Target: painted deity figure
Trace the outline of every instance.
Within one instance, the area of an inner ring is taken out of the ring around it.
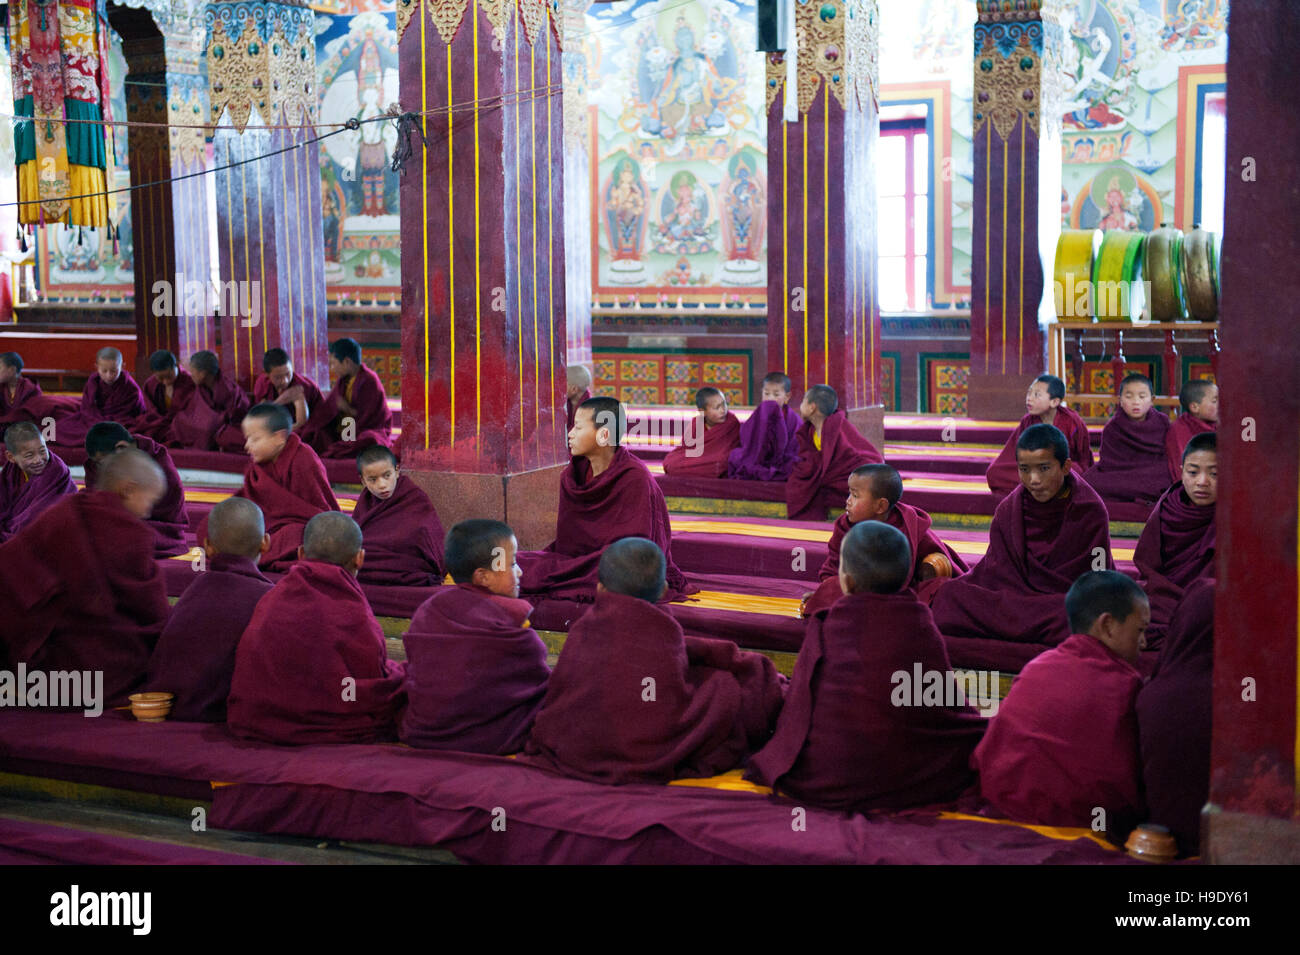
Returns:
[[[614,260],[638,260],[641,256],[645,221],[646,201],[646,190],[640,181],[635,162],[626,158],[617,165],[605,192],[605,212],[612,256]]]
[[[673,177],[669,192],[662,200],[659,234],[656,251],[683,254],[692,254],[713,251],[708,226],[708,201],[703,189],[693,175],[687,172],[682,172]]]
[[[1112,177],[1107,186],[1106,198],[1107,212],[1098,223],[1098,228],[1104,230],[1115,230],[1136,231],[1139,227],[1139,220],[1133,213],[1128,210],[1125,196],[1120,187],[1118,177]]]
[[[646,113],[640,122],[645,133],[670,138],[688,133],[699,133],[724,128],[728,122],[722,108],[727,105],[738,85],[738,61],[729,39],[716,33],[709,33],[711,53],[698,50],[694,31],[684,17],[678,16],[674,27],[671,53],[660,45],[651,28],[642,38],[643,53],[638,69],[638,91]]]
[[[764,191],[749,163],[741,155],[733,165],[729,179],[723,184],[723,202],[724,246],[729,260],[744,259],[756,260],[760,257],[765,215],[765,198]]]

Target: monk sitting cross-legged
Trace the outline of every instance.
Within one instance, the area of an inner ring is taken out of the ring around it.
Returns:
[[[677,777],[716,775],[737,766],[746,754],[766,743],[781,704],[785,684],[767,657],[738,650],[734,642],[685,637],[679,623],[654,605],[664,592],[666,567],[662,553],[652,541],[630,537],[608,546],[599,562],[599,592],[593,608],[572,625],[525,749],[532,760],[577,778],[603,783],[668,782]]]
[[[1065,601],[1072,635],[1059,646],[1030,661],[1016,679],[973,756],[982,795],[997,812],[1015,820],[1048,825],[1093,828],[1120,842],[1141,816],[1138,734],[1135,703],[1142,681],[1136,666],[1150,612],[1145,596],[1132,578],[1112,570],[1084,573],[1070,589]]]
[[[576,364],[566,366],[566,435],[573,427],[576,410],[583,402],[592,397],[591,390],[592,382],[591,373],[585,366]]]
[[[186,402],[174,412],[168,443],[174,446],[201,450],[240,451],[244,445],[240,424],[249,407],[248,397],[238,385],[223,376],[217,355],[210,351],[199,351],[192,356],[189,367],[194,389]]]
[[[292,418],[286,406],[264,403],[251,408],[242,422],[246,450],[251,458],[242,487],[235,494],[253,501],[262,509],[271,541],[260,562],[262,570],[284,571],[296,560],[305,524],[321,511],[338,511],[338,505],[319,457],[292,432]],[[199,540],[203,540],[206,530],[206,517],[198,529]]]
[[[297,374],[287,352],[279,348],[271,348],[265,353],[263,361],[264,372],[255,380],[253,388],[253,404],[269,403],[285,405],[292,411],[294,428],[300,430],[305,426],[311,415],[316,414],[324,400],[319,388],[309,379]]]
[[[1171,426],[1166,436],[1165,447],[1170,481],[1181,480],[1183,453],[1189,441],[1198,434],[1216,431],[1219,418],[1219,388],[1214,382],[1203,379],[1193,379],[1185,383],[1180,392],[1181,412]]]
[[[963,696],[922,706],[922,694],[900,692],[900,673],[910,681],[917,672],[955,686],[945,645],[929,611],[907,586],[914,559],[904,533],[879,521],[867,520],[854,525],[844,539],[836,578],[845,595],[831,609],[810,619],[775,735],[752,760],[746,777],[828,809],[857,810],[907,807],[954,799],[974,781],[968,761],[986,726]]]
[[[937,578],[924,584],[921,595],[929,601],[938,628],[947,637],[988,638],[1053,645],[1068,637],[1063,596],[1074,579],[1094,566],[1112,567],[1107,509],[1094,491],[1072,473],[1066,437],[1051,424],[1031,425],[1019,438],[1017,455],[1021,484],[998,505],[992,522],[987,553],[971,571],[953,580]]]
[[[1153,406],[1153,385],[1148,377],[1131,373],[1121,381],[1119,408],[1102,433],[1101,460],[1088,474],[1087,481],[1105,502],[1150,504],[1156,500],[1168,485],[1165,441],[1170,425],[1168,417]]]
[[[400,472],[393,451],[382,445],[373,445],[358,454],[357,463],[365,487],[352,516],[363,530],[367,559],[358,577],[362,583],[392,585],[433,586],[441,583],[444,575],[441,566],[444,531],[432,503],[422,489]]]
[[[0,437],[8,425],[21,421],[35,422],[42,427],[76,411],[78,404],[77,399],[65,396],[46,396],[38,383],[22,376],[24,365],[22,357],[16,352],[0,352]]]
[[[146,410],[145,400],[139,385],[123,367],[122,353],[117,348],[105,347],[96,354],[96,373],[87,381],[77,411],[56,422],[56,429],[52,442],[63,447],[77,447],[81,445],[91,427],[100,421],[113,421],[125,424],[134,423]]]
[[[382,383],[376,373],[363,363],[361,346],[352,338],[343,338],[331,343],[329,361],[330,373],[336,384],[317,411],[313,412],[302,432],[302,439],[324,458],[349,458],[372,444],[391,446],[392,415]]]
[[[260,509],[249,500],[233,497],[217,504],[211,511],[203,544],[205,564],[173,608],[149,665],[146,689],[173,693],[174,699],[170,719],[199,722],[224,722],[238,643],[258,603],[273,587],[257,568],[257,559],[269,543]]]
[[[189,528],[189,519],[185,501],[185,491],[178,471],[167,449],[146,437],[133,435],[120,424],[113,422],[100,422],[92,427],[86,437],[86,451],[85,474],[87,488],[97,487],[99,470],[106,457],[124,448],[137,448],[151,457],[163,472],[167,487],[166,492],[146,519],[156,536],[155,552],[157,557],[168,557],[186,552],[185,535]]]
[[[525,594],[585,601],[595,598],[598,565],[603,549],[622,537],[637,536],[649,538],[665,553],[667,564],[667,599],[676,599],[695,590],[672,561],[669,517],[664,497],[645,465],[620,444],[625,423],[622,405],[611,397],[590,398],[580,406],[568,438],[572,461],[562,474],[556,538],[544,551],[522,552],[518,558],[524,573],[521,589]]]
[[[146,403],[146,411],[131,426],[132,431],[164,444],[170,437],[172,422],[177,411],[184,407],[191,400],[195,388],[194,381],[186,370],[180,368],[174,354],[165,350],[157,350],[149,357],[151,374],[141,387]]]
[[[401,740],[410,746],[504,755],[520,750],[544,697],[550,672],[545,643],[528,625],[531,604],[518,598],[519,566],[515,563],[516,543],[511,527],[495,520],[475,519],[456,524],[446,536],[444,556],[455,586],[442,588],[417,609],[403,638],[407,656],[405,691],[409,700],[399,726]]]
[[[76,493],[76,486],[71,477],[67,465],[57,456],[50,452],[40,431],[33,423],[24,421],[10,425],[5,431],[4,440],[6,465],[0,470],[0,542],[10,539],[63,497]]]
[[[915,588],[924,580],[939,576],[957,576],[967,571],[967,566],[959,555],[940,540],[931,530],[931,519],[927,513],[901,501],[903,487],[901,476],[888,464],[869,464],[858,468],[849,476],[849,494],[845,504],[845,512],[836,520],[828,547],[828,556],[819,571],[821,582],[818,589],[804,598],[803,613],[807,617],[834,604],[842,594],[838,579],[841,544],[851,527],[863,521],[880,521],[899,529],[909,542],[911,557],[907,586]],[[940,574],[936,566],[943,566],[945,573]]]
[[[740,423],[737,417],[728,410],[726,398],[719,389],[707,387],[697,390],[695,401],[700,414],[687,421],[683,444],[669,452],[663,463],[664,474],[720,478],[726,474],[728,457],[739,441]]]
[[[228,706],[228,726],[238,736],[275,743],[374,742],[394,738],[397,718],[405,699],[402,689],[404,666],[387,658],[385,638],[355,577],[364,562],[361,528],[346,514],[329,512],[315,516],[305,528],[299,560],[258,604],[238,646]]]
[[[63,497],[11,540],[0,545],[0,618],[7,623],[0,631],[0,666],[11,671],[20,662],[30,670],[102,670],[104,706],[122,705],[144,678],[149,658],[167,616],[166,588],[154,556],[154,533],[142,522],[165,492],[165,479],[157,465],[142,452],[129,448],[109,457],[102,469],[96,491]]]
[[[790,519],[824,519],[827,508],[839,503],[848,493],[848,475],[863,464],[884,463],[881,454],[848,420],[844,411],[838,409],[838,399],[834,390],[826,385],[813,385],[805,394],[799,410],[804,422],[797,433],[798,460],[787,482],[787,514]]]
[[[989,488],[1000,496],[1012,491],[1018,486],[1017,448],[1019,440],[1028,428],[1038,424],[1053,425],[1065,436],[1073,468],[1078,474],[1089,470],[1094,463],[1087,425],[1079,415],[1062,403],[1065,397],[1065,386],[1061,379],[1045,373],[1032,382],[1027,393],[1025,405],[1027,412],[997,457],[987,470],[986,479]]]
[[[792,384],[789,376],[781,372],[771,372],[763,379],[760,403],[740,428],[739,445],[730,453],[727,463],[727,477],[734,479],[774,481],[787,480],[798,459],[798,445],[796,435],[803,422],[799,414],[789,406]]]

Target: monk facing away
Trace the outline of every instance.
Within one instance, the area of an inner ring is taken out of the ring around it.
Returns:
[[[787,482],[787,514],[790,519],[824,519],[828,507],[836,505],[848,492],[848,475],[863,464],[884,463],[881,454],[848,420],[844,411],[838,409],[838,399],[834,390],[825,384],[811,386],[805,394],[799,410],[804,422],[797,433],[798,460]]]
[[[626,426],[622,403],[608,396],[585,400],[576,413],[574,428],[569,433],[570,464],[562,473],[556,539],[543,551],[523,552],[519,559],[524,572],[521,588],[525,594],[590,602],[596,596],[597,566],[604,548],[623,537],[646,537],[664,552],[667,563],[667,599],[676,599],[695,590],[672,561],[669,517],[663,494],[644,464],[620,444]]]
[[[954,799],[975,781],[968,762],[986,724],[962,697],[923,704],[921,693],[900,692],[901,682],[919,672],[947,686],[957,687],[945,646],[929,612],[907,585],[914,558],[904,532],[876,520],[857,522],[845,535],[836,578],[845,596],[809,622],[774,738],[751,761],[746,777],[824,808],[849,811],[916,806]]]
[[[1021,484],[998,505],[993,518],[987,553],[971,571],[951,580],[937,578],[924,584],[923,595],[929,602],[939,631],[950,637],[986,638],[1054,645],[1069,636],[1063,596],[1080,574],[1099,564],[1112,569],[1108,512],[1095,491],[1073,474],[1066,437],[1052,425],[1038,424],[1029,426],[1019,438],[1016,453]]]
[[[1105,502],[1152,504],[1168,486],[1165,443],[1170,426],[1169,417],[1153,406],[1154,386],[1149,378],[1140,374],[1129,374],[1121,381],[1119,397],[1119,408],[1103,430],[1100,461],[1088,473],[1087,481]]]
[[[76,493],[77,489],[66,464],[49,450],[39,429],[32,422],[22,421],[10,425],[4,432],[5,464],[0,470],[0,542],[10,539],[63,497]]]
[[[590,372],[585,366],[578,364],[566,366],[566,433],[573,429],[575,412],[581,404],[591,397],[592,378]]]
[[[1115,571],[1086,572],[1071,587],[1065,599],[1072,634],[1061,645],[1031,660],[1017,677],[972,758],[980,778],[980,793],[996,812],[1016,820],[1047,825],[1094,828],[1118,843],[1141,817],[1140,773],[1135,703],[1142,681],[1136,666],[1150,614],[1145,595],[1130,577]]]
[[[796,435],[803,421],[799,414],[789,406],[792,388],[791,378],[782,372],[771,372],[763,378],[760,403],[740,428],[739,445],[728,456],[726,476],[733,479],[775,481],[787,480],[798,459],[798,445]]]
[[[7,622],[0,634],[0,662],[8,671],[23,662],[29,670],[56,671],[90,670],[103,672],[103,705],[120,706],[144,679],[148,661],[169,612],[165,586],[154,556],[154,534],[142,521],[165,492],[165,480],[158,466],[144,453],[130,448],[111,456],[103,465],[96,491],[63,497],[11,540],[0,545],[0,619]]]
[[[105,458],[123,449],[135,448],[145,453],[158,465],[165,477],[166,491],[146,520],[155,535],[155,555],[159,557],[178,555],[186,551],[185,535],[189,528],[189,518],[185,501],[185,491],[178,471],[167,449],[163,446],[142,435],[133,435],[121,424],[114,422],[99,422],[87,433],[85,445],[87,454],[85,465],[86,486],[90,488],[96,487],[101,466]]]
[[[725,476],[729,454],[738,444],[741,425],[738,418],[728,410],[727,399],[718,388],[706,387],[698,390],[694,399],[699,415],[687,421],[682,445],[669,452],[663,463],[664,474],[719,478]]]
[[[594,607],[571,628],[525,748],[531,760],[576,778],[605,783],[666,783],[675,778],[717,775],[739,765],[743,757],[767,742],[781,705],[785,682],[765,655],[740,651],[733,642],[685,637],[679,622],[655,606],[666,586],[664,554],[651,540],[629,537],[611,544],[600,558],[598,591]]]
[[[418,608],[403,638],[407,657],[405,687],[408,703],[399,725],[400,740],[414,747],[505,755],[521,749],[543,700],[550,674],[545,643],[527,624],[532,605],[518,598],[520,570],[515,560],[517,544],[510,526],[494,520],[476,519],[457,523],[445,537],[445,561],[456,586],[442,588]]]
[[[8,425],[20,421],[32,421],[43,427],[48,422],[74,412],[78,406],[77,399],[64,396],[46,396],[38,383],[23,376],[24,361],[18,352],[0,352],[0,436]]]
[[[78,447],[83,443],[90,428],[99,421],[114,421],[125,424],[134,423],[146,410],[145,400],[139,385],[123,367],[122,353],[116,348],[106,347],[99,350],[96,357],[96,373],[88,380],[76,411],[56,422],[56,430],[52,442],[65,447]]]
[[[268,403],[286,405],[293,415],[293,427],[300,431],[305,426],[311,415],[316,413],[325,399],[317,386],[310,380],[296,373],[288,353],[280,348],[267,349],[263,359],[264,373],[258,376],[254,383],[252,396],[253,404]]]
[[[339,509],[322,463],[313,450],[292,433],[292,416],[284,405],[264,403],[251,408],[242,422],[246,450],[252,462],[246,468],[243,486],[234,494],[255,502],[262,509],[271,543],[259,562],[263,570],[280,571],[287,569],[297,558],[305,525],[318,513]],[[200,541],[206,531],[205,520],[197,528]]]
[[[188,586],[171,611],[149,664],[146,689],[169,692],[175,696],[170,719],[195,722],[225,722],[238,643],[258,603],[273,587],[257,568],[258,557],[269,544],[260,507],[244,498],[231,497],[212,508],[203,542],[204,562],[196,570],[197,578]]]
[[[1151,604],[1151,622],[1148,631],[1148,643],[1153,649],[1158,647],[1187,588],[1195,581],[1215,574],[1217,477],[1217,434],[1205,431],[1192,437],[1185,447],[1181,481],[1171,486],[1160,499],[1143,530],[1134,553],[1139,579]]]
[[[329,346],[329,373],[336,383],[317,411],[313,412],[302,432],[302,439],[324,458],[350,458],[363,449],[374,444],[391,445],[392,415],[382,383],[377,374],[363,363],[361,345],[352,338],[340,338]]]
[[[188,367],[195,387],[187,401],[174,412],[168,442],[173,446],[196,449],[236,452],[242,450],[243,438],[240,424],[249,407],[248,397],[238,385],[223,375],[218,356],[212,351],[203,350],[193,354]]]
[[[929,578],[958,576],[968,570],[964,560],[931,530],[931,519],[927,513],[901,501],[903,486],[900,474],[888,464],[869,464],[857,468],[849,477],[849,493],[845,503],[845,512],[836,520],[828,546],[828,555],[818,572],[821,583],[816,591],[805,596],[802,607],[804,616],[809,616],[839,600],[843,592],[839,585],[840,552],[843,540],[852,527],[864,521],[880,521],[899,529],[909,542],[911,560],[906,586],[914,588]]]
[[[1165,441],[1169,479],[1176,482],[1181,478],[1183,453],[1188,443],[1195,435],[1216,430],[1219,418],[1219,387],[1214,382],[1203,379],[1194,379],[1186,382],[1180,391],[1181,412],[1169,429]]]
[[[385,638],[355,577],[364,562],[361,531],[352,518],[337,511],[315,515],[305,528],[298,561],[258,604],[237,648],[228,707],[228,726],[239,737],[286,744],[375,742],[395,738],[397,717],[405,699],[402,689],[404,666],[387,658]]]
[[[177,411],[184,407],[192,398],[195,386],[188,372],[180,367],[175,355],[168,350],[158,350],[150,355],[149,364],[151,374],[141,387],[146,403],[146,410],[131,426],[132,431],[164,444],[170,437],[172,423]]]
[[[1086,422],[1074,411],[1064,405],[1065,387],[1063,380],[1049,374],[1042,374],[1031,383],[1025,401],[1026,413],[1002,450],[986,472],[986,480],[991,490],[1000,495],[1010,492],[1018,486],[1017,449],[1019,439],[1028,428],[1036,424],[1045,424],[1055,426],[1066,438],[1071,460],[1076,473],[1087,472],[1092,466],[1094,461]]]
[[[359,575],[359,581],[368,584],[419,586],[436,586],[443,580],[442,557],[444,532],[433,505],[424,491],[408,477],[401,474],[393,451],[382,445],[373,445],[358,454],[357,463],[364,487],[352,516],[362,529],[367,555],[366,562]]]

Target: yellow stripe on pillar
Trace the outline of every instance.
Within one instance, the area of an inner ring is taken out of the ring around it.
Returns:
[[[481,453],[480,441],[481,437],[481,245],[480,222],[480,179],[479,98],[478,0],[474,0],[472,15],[472,34],[474,59],[473,76],[474,169],[475,277],[475,343],[476,455]]]
[[[453,118],[452,72],[450,43],[445,45],[446,67],[448,185],[448,274],[449,332],[449,445],[454,449],[456,421],[456,393],[455,290],[455,240]]]
[[[423,366],[424,448],[429,449],[430,420],[429,415],[429,270],[428,159],[429,149],[422,150],[422,227],[423,249],[423,335],[424,357]],[[420,0],[418,13],[420,24],[421,96],[422,105],[421,132],[427,143],[428,136],[428,96],[426,22],[424,0]]]

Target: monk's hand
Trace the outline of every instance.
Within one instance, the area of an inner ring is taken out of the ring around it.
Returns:
[[[346,399],[341,396],[337,397],[337,406],[343,414],[355,417],[356,415],[356,410]]]
[[[800,601],[800,617],[808,617],[807,606],[808,600],[813,596],[813,592],[808,592],[803,595]]]

